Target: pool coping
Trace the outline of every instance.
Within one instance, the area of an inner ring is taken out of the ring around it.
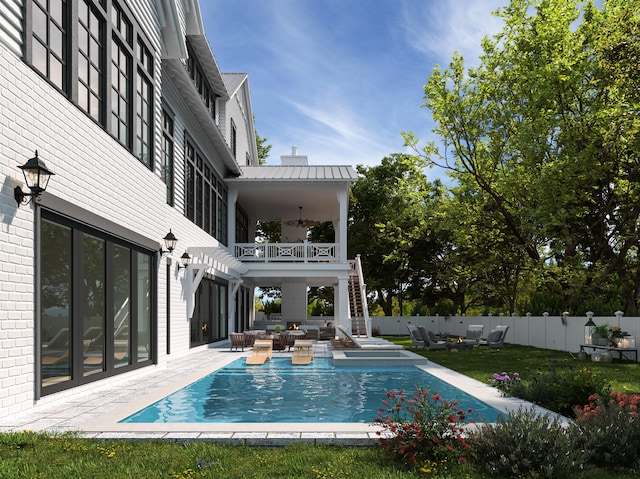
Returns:
[[[25,430],[59,432],[75,432],[81,437],[97,439],[166,440],[177,442],[206,441],[236,445],[280,446],[295,443],[306,443],[322,445],[367,446],[378,444],[382,427],[371,423],[122,423],[119,421],[175,391],[211,373],[241,357],[247,356],[249,352],[231,352],[225,348],[206,348],[171,360],[152,369],[90,391],[46,404],[25,415],[0,419],[0,432]],[[455,386],[505,414],[523,408],[535,408],[539,413],[562,417],[547,410],[516,398],[504,397],[498,389],[429,361],[426,365],[416,366]],[[331,357],[331,348],[325,345],[323,350],[316,350],[316,354]],[[283,352],[277,356],[288,357],[291,353]]]

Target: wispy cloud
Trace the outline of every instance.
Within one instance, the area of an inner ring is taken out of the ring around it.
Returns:
[[[481,41],[485,36],[491,36],[502,30],[503,26],[502,19],[491,14],[500,7],[507,5],[508,1],[502,0],[462,1],[458,0],[440,0],[433,2],[403,2],[403,22],[408,44],[418,51],[433,59],[440,64],[447,64],[456,50],[464,56],[467,65],[477,65],[479,57],[482,52]]]

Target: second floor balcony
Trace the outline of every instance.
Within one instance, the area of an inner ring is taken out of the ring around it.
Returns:
[[[235,257],[240,261],[266,262],[337,262],[339,258],[338,244],[334,243],[313,243],[305,241],[294,243],[271,243],[267,242],[255,243],[239,243],[235,245]]]

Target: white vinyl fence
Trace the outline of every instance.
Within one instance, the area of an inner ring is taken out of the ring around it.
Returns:
[[[463,336],[467,329],[467,325],[483,325],[485,336],[498,325],[506,325],[510,327],[504,342],[509,343],[570,352],[575,353],[580,350],[580,344],[585,344],[585,325],[588,320],[586,315],[581,317],[567,316],[563,320],[561,316],[502,316],[371,316],[372,329],[378,331],[380,335],[395,336],[408,336],[407,324],[412,324],[424,327],[436,333],[446,333]],[[640,338],[640,317],[625,317],[619,313],[609,317],[593,317],[594,323],[598,325],[606,323],[610,326],[618,326],[625,332],[636,338],[636,349]]]

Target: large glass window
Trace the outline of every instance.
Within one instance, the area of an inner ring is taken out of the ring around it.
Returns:
[[[152,122],[153,114],[153,99],[152,95],[153,89],[152,83],[153,73],[153,61],[152,56],[148,48],[138,39],[137,51],[138,67],[136,94],[136,141],[135,152],[137,157],[144,164],[151,168],[152,150],[153,126]]]
[[[105,259],[105,240],[88,234],[82,234],[81,246],[82,252],[82,272],[80,289],[79,293],[82,307],[81,317],[83,334],[82,339],[83,366],[84,374],[88,375],[104,370],[105,340],[105,294],[106,282]]]
[[[228,240],[227,227],[227,199],[228,191],[226,185],[215,173],[209,162],[201,155],[197,151],[193,144],[187,138],[185,145],[185,216],[195,223],[209,234],[226,245]]]
[[[32,42],[31,58],[33,66],[38,70],[58,88],[64,91],[67,87],[68,52],[67,47],[68,33],[68,6],[66,0],[32,0],[32,28],[31,32]]]
[[[72,333],[72,305],[71,301],[72,255],[71,228],[44,220],[42,224],[41,233],[41,240],[42,246],[41,255],[48,260],[42,262],[40,291],[41,295],[41,323],[40,327],[41,365],[42,386],[51,385],[72,379],[71,359]]]
[[[166,198],[167,204],[174,206],[174,121],[167,111],[163,111],[163,145],[161,169],[162,178],[166,185]]]
[[[155,346],[153,342],[155,324],[154,293],[155,289],[154,252],[143,252],[131,246],[51,213],[43,210],[40,235],[40,335],[37,339],[41,353],[40,368],[41,394],[47,394],[88,382],[101,377],[151,363]]]
[[[111,79],[111,133],[127,148],[131,149],[131,119],[132,115],[131,100],[132,78],[132,27],[120,8],[114,5],[112,10],[113,34],[111,49],[111,66],[112,70]]]
[[[153,101],[154,69],[153,52],[149,47],[142,31],[124,2],[101,0],[77,0],[77,19],[70,0],[25,0],[31,13],[30,17],[25,19],[25,59],[73,102],[110,133],[148,167],[153,170]]]
[[[227,285],[221,284],[205,277],[201,282],[195,296],[195,305],[194,312],[191,322],[191,347],[197,346],[226,338],[228,329],[227,322]]]
[[[131,344],[130,338],[131,326],[131,250],[123,246],[116,245],[114,248],[114,272],[115,276],[114,287],[113,322],[114,351],[113,352],[114,366],[118,368],[129,364]]]
[[[151,360],[152,328],[152,297],[151,278],[152,270],[151,257],[138,254],[137,259],[137,356],[138,361]]]
[[[104,124],[103,106],[104,51],[104,22],[98,12],[85,0],[80,0],[78,6],[78,105],[96,121]]]
[[[200,64],[189,45],[187,45],[188,49],[188,53],[187,68],[193,82],[213,120],[217,123],[216,114],[216,96],[213,90],[208,83],[206,77]]]

